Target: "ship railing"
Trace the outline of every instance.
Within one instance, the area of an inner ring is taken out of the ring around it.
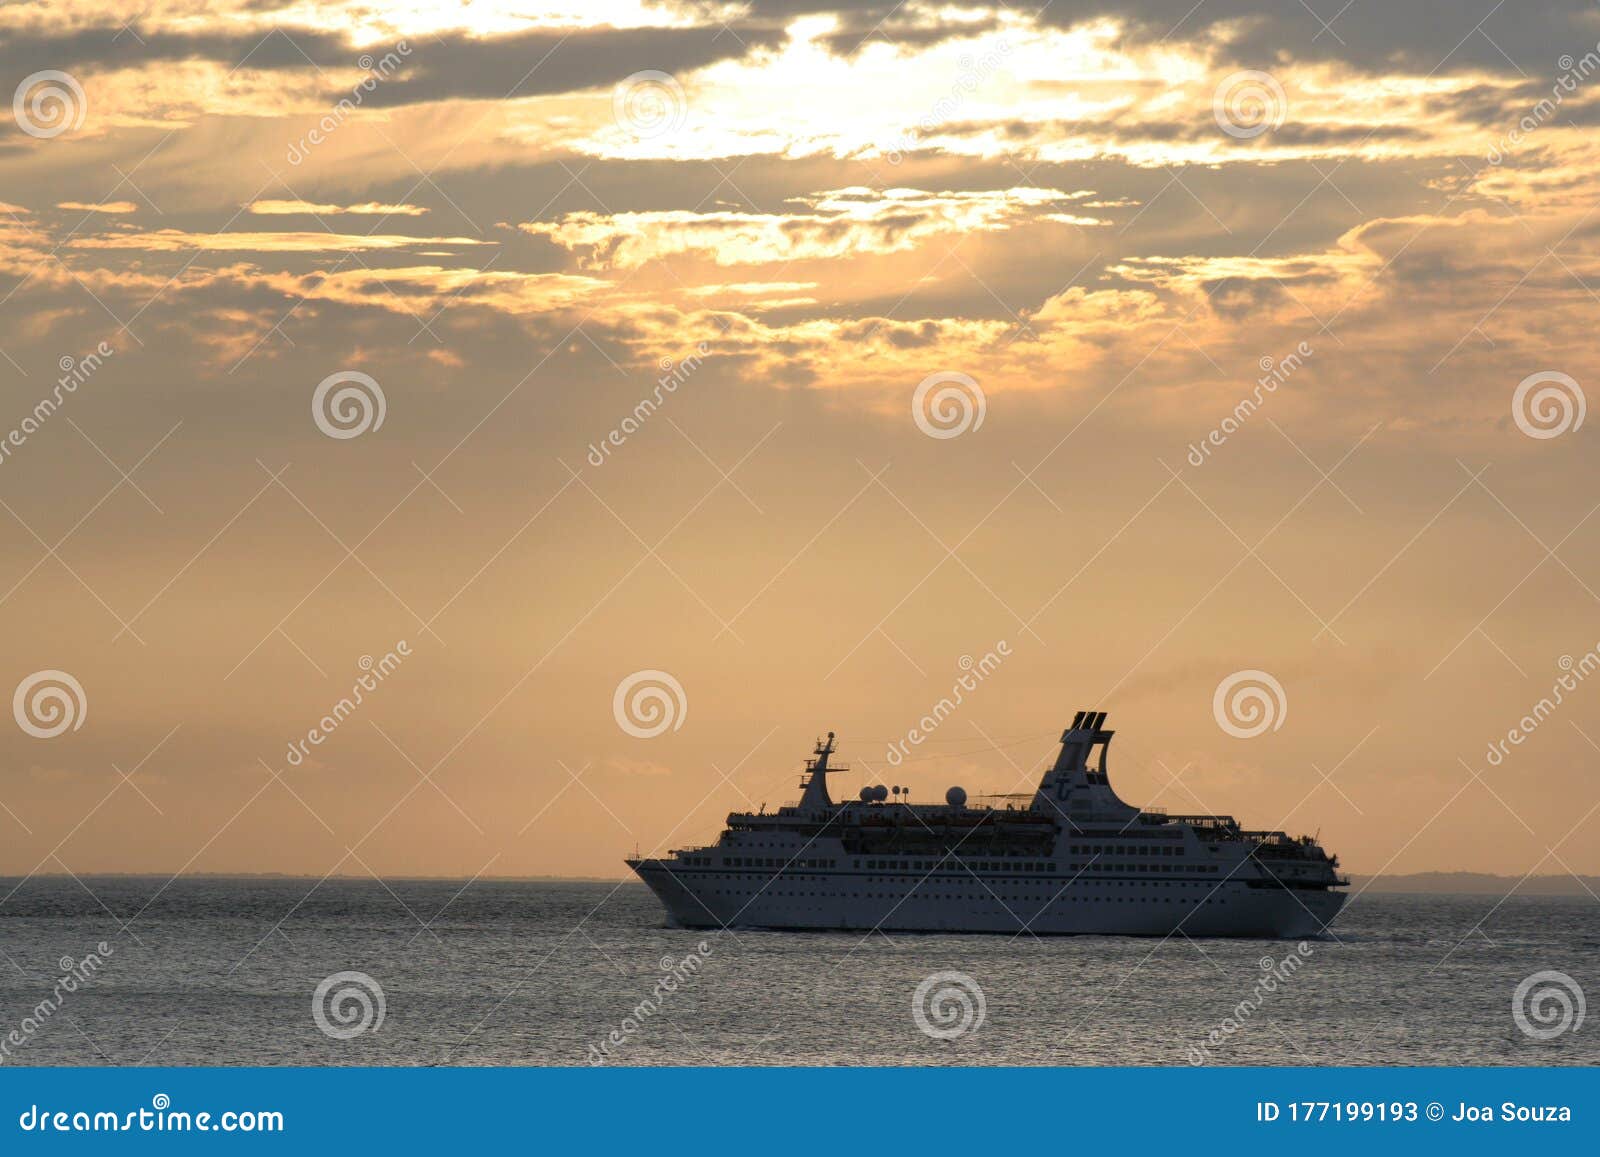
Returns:
[[[1169,815],[1166,820],[1171,823],[1184,824],[1200,828],[1222,828],[1236,831],[1238,827],[1237,822],[1232,816],[1220,815]]]
[[[1289,845],[1298,843],[1282,831],[1240,831],[1237,836],[1241,839],[1267,845]]]

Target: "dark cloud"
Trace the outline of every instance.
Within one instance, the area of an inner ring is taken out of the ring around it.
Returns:
[[[637,72],[651,70],[677,74],[781,44],[783,37],[779,29],[739,32],[716,28],[602,30],[567,33],[540,31],[487,40],[451,39],[413,44],[404,72],[378,86],[362,103],[379,107],[446,99],[488,99],[586,90],[611,85]]]
[[[1341,62],[1367,73],[1452,73],[1475,69],[1513,77],[1554,77],[1562,55],[1583,55],[1600,37],[1592,6],[1573,0],[1415,0],[1402,6],[1380,5],[1373,0],[1310,0],[1309,5],[1234,0],[1055,0],[1031,15],[1042,25],[1061,28],[1115,18],[1124,25],[1121,47],[1136,48],[1163,43],[1203,43],[1229,65],[1267,69],[1293,62]],[[674,74],[781,44],[785,25],[799,16],[827,13],[837,16],[840,28],[823,42],[837,55],[853,56],[867,43],[891,43],[913,48],[994,29],[998,23],[989,0],[955,0],[973,19],[882,2],[859,3],[837,0],[754,0],[746,13],[728,25],[710,23],[694,28],[536,30],[483,38],[457,33],[411,38],[405,67],[366,98],[369,106],[391,106],[447,99],[480,99],[594,89],[648,68]],[[59,32],[11,34],[0,41],[0,78],[8,88],[39,67],[74,69],[137,68],[166,62],[208,60],[233,68],[284,70],[351,68],[365,51],[381,56],[383,46],[354,47],[343,34],[303,27],[280,27],[268,33],[142,31],[137,37],[111,24]],[[1471,106],[1487,123],[1499,109],[1493,90],[1476,90]],[[276,11],[280,0],[260,0],[254,11]]]
[[[607,86],[639,71],[685,72],[782,43],[781,28],[746,29],[736,34],[727,28],[538,30],[491,38],[473,38],[458,33],[358,48],[339,35],[301,28],[277,29],[267,34],[193,33],[145,33],[141,39],[109,27],[49,35],[26,35],[0,40],[0,74],[7,90],[43,64],[63,70],[145,68],[165,62],[212,61],[233,68],[318,71],[362,67],[362,56],[400,55],[399,44],[406,46],[398,69],[362,97],[364,107],[384,107],[452,99],[490,99],[585,90]],[[330,88],[330,101],[350,95]]]
[[[1296,61],[1339,61],[1373,74],[1400,72],[1426,75],[1480,70],[1509,75],[1553,75],[1561,54],[1583,54],[1600,39],[1592,5],[1579,0],[1412,0],[1400,5],[1373,0],[1307,0],[1303,3],[1275,3],[1265,0],[1058,0],[1028,13],[1042,25],[1065,28],[1110,18],[1124,24],[1121,48],[1201,41],[1215,44],[1223,60],[1242,68],[1263,68]],[[892,4],[813,3],[808,0],[754,0],[750,20],[774,20],[823,11],[840,14],[843,30],[829,41],[830,49],[852,55],[865,43],[884,39],[912,44],[919,37],[941,39],[961,29],[960,23],[944,17],[938,25],[918,23]],[[991,0],[957,0],[952,7],[987,12],[995,7]]]
[[[213,60],[230,68],[242,65],[266,70],[354,67],[360,53],[341,36],[309,29],[278,29],[266,34],[146,32],[137,37],[115,25],[44,34],[11,35],[0,41],[0,73],[7,88],[42,66],[63,70],[141,68],[168,62]]]
[[[1235,320],[1247,317],[1253,313],[1269,310],[1284,303],[1288,296],[1281,285],[1274,280],[1228,277],[1203,282],[1212,310],[1219,316]]]

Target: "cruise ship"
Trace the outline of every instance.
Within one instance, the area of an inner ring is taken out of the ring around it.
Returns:
[[[1243,829],[1231,816],[1171,815],[1126,804],[1110,787],[1106,755],[1114,732],[1105,729],[1106,712],[1080,711],[1062,735],[1060,753],[1026,806],[970,806],[963,788],[950,787],[944,805],[911,805],[881,786],[861,788],[860,799],[834,802],[827,777],[849,769],[829,763],[836,748],[832,731],[806,762],[799,803],[770,812],[735,812],[716,844],[626,861],[661,901],[672,926],[820,930],[1299,938],[1321,935],[1346,900],[1337,862],[1312,837]]]

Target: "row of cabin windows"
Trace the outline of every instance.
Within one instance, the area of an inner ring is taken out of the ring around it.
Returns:
[[[1036,872],[1055,872],[1057,866],[1053,863],[1035,862],[980,862],[953,860],[894,861],[890,860],[869,860],[864,863],[868,870],[893,870],[912,871],[955,870],[963,868],[976,871],[998,871],[1027,873]],[[858,868],[862,867],[863,861],[856,860],[853,865]]]
[[[1089,845],[1073,844],[1070,849],[1076,854],[1096,854],[1129,856],[1134,855],[1178,856],[1185,854],[1181,847],[1152,845],[1146,846]]]
[[[1182,865],[1120,864],[1101,862],[1068,864],[1069,870],[1080,871],[1129,872],[1172,872],[1215,873],[1219,870],[1218,865],[1186,864]]]
[[[726,857],[721,866],[739,868],[763,868],[804,870],[816,870],[836,867],[836,861],[829,859],[800,859],[737,857]],[[688,857],[684,862],[694,866],[710,866],[712,861],[709,857]]]

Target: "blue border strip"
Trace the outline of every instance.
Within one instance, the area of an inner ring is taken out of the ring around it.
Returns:
[[[1600,1137],[1600,1068],[1343,1068],[537,1069],[492,1068],[326,1069],[32,1069],[0,1068],[0,1148],[9,1154],[88,1144],[100,1150],[245,1145],[308,1152],[434,1152],[472,1140],[534,1153],[548,1149],[633,1155],[667,1147],[767,1155],[871,1152],[994,1155],[1029,1149],[1048,1154],[1106,1145],[1108,1153],[1214,1151],[1267,1144],[1396,1152],[1446,1145],[1452,1153],[1507,1153],[1508,1146],[1583,1145],[1593,1152]]]

